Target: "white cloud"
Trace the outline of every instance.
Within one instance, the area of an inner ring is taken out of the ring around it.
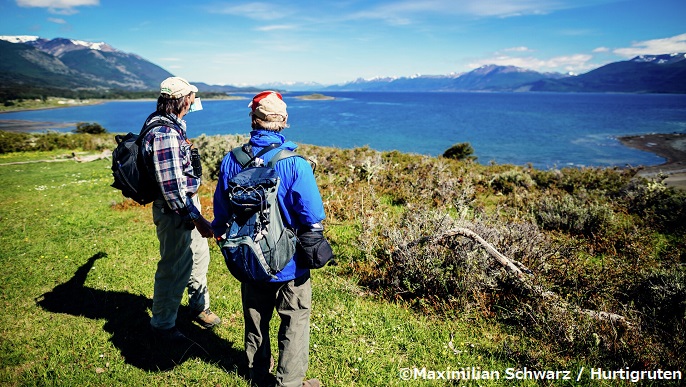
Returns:
[[[17,5],[21,7],[48,8],[49,12],[56,14],[69,15],[77,13],[78,11],[74,9],[75,7],[86,6],[95,6],[99,5],[99,0],[16,0]]]
[[[632,47],[616,49],[612,53],[628,58],[640,55],[653,55],[673,53],[681,53],[686,52],[686,33],[668,38],[643,41],[633,43]]]
[[[610,51],[610,49],[606,47],[599,47],[593,50],[592,51],[592,52],[597,53],[605,53]]]
[[[503,55],[477,61],[469,64],[469,67],[473,69],[486,65],[492,64],[504,66],[514,66],[527,69],[544,72],[556,71],[557,72],[582,72],[597,67],[589,63],[592,58],[592,55],[580,54],[555,57],[547,59],[541,59],[530,57],[514,57]]]

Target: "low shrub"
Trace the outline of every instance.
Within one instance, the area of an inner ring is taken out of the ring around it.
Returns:
[[[686,192],[667,187],[662,181],[667,177],[663,175],[651,180],[636,179],[626,186],[618,200],[630,213],[638,216],[645,224],[662,232],[682,234],[686,231]]]
[[[606,205],[586,199],[575,196],[565,194],[560,197],[550,196],[542,196],[533,210],[536,221],[538,225],[547,230],[551,230],[562,231],[574,236],[582,236],[590,238],[605,232],[613,220],[613,211]]]
[[[519,187],[527,189],[535,185],[535,183],[531,176],[527,172],[516,169],[512,169],[507,171],[497,174],[490,179],[489,184],[494,190],[504,194],[508,194],[514,191]]]
[[[84,134],[100,134],[107,133],[107,130],[98,123],[93,123],[79,122],[76,127],[74,131],[75,133]]]
[[[103,134],[83,134],[50,132],[44,133],[31,133],[0,131],[0,153],[18,152],[27,151],[49,151],[58,149],[73,150],[100,151],[104,149],[114,149],[116,143],[113,135]]]

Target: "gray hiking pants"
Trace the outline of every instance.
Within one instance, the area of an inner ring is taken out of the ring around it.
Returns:
[[[269,377],[269,370],[271,355],[271,348],[269,334],[269,324],[275,308],[281,320],[278,332],[278,342],[279,354],[276,372],[276,386],[301,387],[308,367],[309,353],[309,323],[310,317],[312,288],[309,273],[297,279],[282,283],[262,283],[256,284],[242,283],[241,288],[245,327],[245,348],[251,380],[258,385],[262,385]]]
[[[152,205],[153,219],[157,229],[157,234],[160,244],[160,258],[155,275],[151,325],[156,328],[167,329],[175,326],[178,310],[185,289],[188,289],[190,313],[196,313],[209,308],[209,293],[207,289],[207,273],[210,257],[208,241],[195,229],[189,231],[185,226],[183,219],[167,207],[163,199],[158,199]],[[197,208],[201,209],[197,196],[193,199]]]

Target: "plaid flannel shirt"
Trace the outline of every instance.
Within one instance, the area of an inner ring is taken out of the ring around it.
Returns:
[[[149,170],[155,177],[160,186],[163,196],[168,207],[179,214],[187,221],[197,219],[202,216],[193,203],[192,197],[197,191],[201,183],[200,175],[195,177],[191,161],[191,145],[186,136],[186,125],[184,120],[178,120],[175,116],[171,116],[174,120],[176,127],[172,127],[167,125],[158,127],[152,130],[144,138],[144,150]],[[148,122],[162,118],[159,116],[152,116]]]

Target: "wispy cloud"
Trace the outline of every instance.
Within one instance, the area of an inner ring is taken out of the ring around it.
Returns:
[[[425,15],[465,16],[474,17],[492,17],[503,18],[528,15],[542,15],[565,9],[577,8],[600,3],[606,3],[613,0],[581,0],[577,1],[565,0],[558,1],[540,0],[463,0],[459,1],[449,0],[427,0],[423,1],[409,0],[391,1],[384,4],[354,13],[351,17],[359,18],[380,19],[388,21],[403,21],[408,24],[413,20]]]
[[[77,13],[76,7],[85,6],[98,6],[100,2],[99,0],[16,0],[17,5],[21,7],[47,8],[49,12],[56,14],[69,15]]]
[[[280,25],[273,25],[261,26],[256,28],[257,31],[267,32],[272,31],[295,30],[299,27],[295,25],[291,25],[284,24]]]
[[[668,38],[643,41],[633,43],[631,47],[616,49],[612,53],[628,58],[640,55],[650,55],[672,53],[679,53],[686,52],[686,33]]]
[[[523,46],[518,46],[520,47],[515,47],[509,48],[502,50],[505,52],[532,52],[533,50],[527,47]]]
[[[295,12],[292,8],[279,5],[261,2],[255,2],[253,3],[248,3],[238,4],[228,3],[224,4],[208,6],[204,8],[210,13],[230,15],[234,16],[247,18],[255,20],[276,20],[289,17],[295,13]]]
[[[66,20],[65,20],[61,18],[48,18],[47,20],[53,23],[60,24],[65,24],[67,23]]]

